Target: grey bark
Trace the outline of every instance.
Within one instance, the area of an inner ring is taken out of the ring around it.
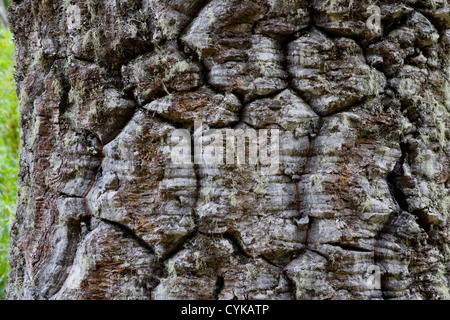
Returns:
[[[13,2],[10,19],[16,42],[17,69],[16,78],[21,110],[22,145],[17,215],[11,233],[11,271],[8,288],[8,299],[449,299],[449,207],[450,15],[447,1],[379,1],[381,35],[370,25],[372,1],[234,0],[108,0],[72,2],[22,0]],[[170,134],[176,127],[192,130],[195,119],[212,128],[280,129],[280,172],[266,178],[251,166],[173,165],[169,158]],[[371,270],[380,271],[380,285],[370,286]]]

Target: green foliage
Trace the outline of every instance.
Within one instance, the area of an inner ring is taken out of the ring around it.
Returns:
[[[9,271],[8,256],[8,247],[9,231],[13,218],[15,207],[17,186],[18,164],[18,157],[20,145],[18,104],[13,77],[14,67],[14,48],[10,31],[0,29],[0,299],[4,299],[6,282]]]

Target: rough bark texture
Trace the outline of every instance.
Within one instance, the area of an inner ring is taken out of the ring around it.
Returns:
[[[9,17],[16,40],[17,66],[16,77],[21,110],[22,145],[17,216],[11,232],[11,273],[8,288],[8,299],[449,299],[449,230],[450,13],[447,0],[366,1],[340,0],[91,0],[87,1],[19,0],[13,2]],[[193,129],[193,122],[200,119],[211,128],[280,128],[280,174],[266,177],[250,166],[173,165],[169,159],[170,133],[176,128]],[[371,3],[381,8],[381,36],[367,25]],[[367,287],[367,269],[373,264],[381,269],[381,289]],[[74,7],[79,8],[80,24],[73,24]]]

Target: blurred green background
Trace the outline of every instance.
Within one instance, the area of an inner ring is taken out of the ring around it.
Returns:
[[[11,33],[6,29],[0,27],[0,299],[5,299],[5,287],[7,278],[9,273],[8,254],[8,250],[9,230],[13,220],[16,202],[16,198],[18,167],[18,159],[20,144],[18,104],[13,76],[14,70],[14,47]]]

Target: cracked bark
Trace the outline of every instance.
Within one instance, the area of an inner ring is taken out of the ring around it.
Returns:
[[[449,194],[450,22],[448,4],[442,0],[399,3],[380,0],[382,36],[367,27],[369,1],[247,1],[229,0],[105,1],[78,3],[27,0],[14,2],[10,10],[11,26],[15,36],[17,59],[16,80],[21,109],[22,144],[17,212],[11,233],[11,273],[8,285],[8,299],[449,299]],[[206,127],[221,129],[280,129],[280,171],[265,178],[253,167],[229,165],[213,167],[202,164],[173,165],[170,160],[172,130],[185,128],[193,134],[194,120],[201,120]],[[381,288],[367,287],[368,269],[375,264],[381,271]]]

